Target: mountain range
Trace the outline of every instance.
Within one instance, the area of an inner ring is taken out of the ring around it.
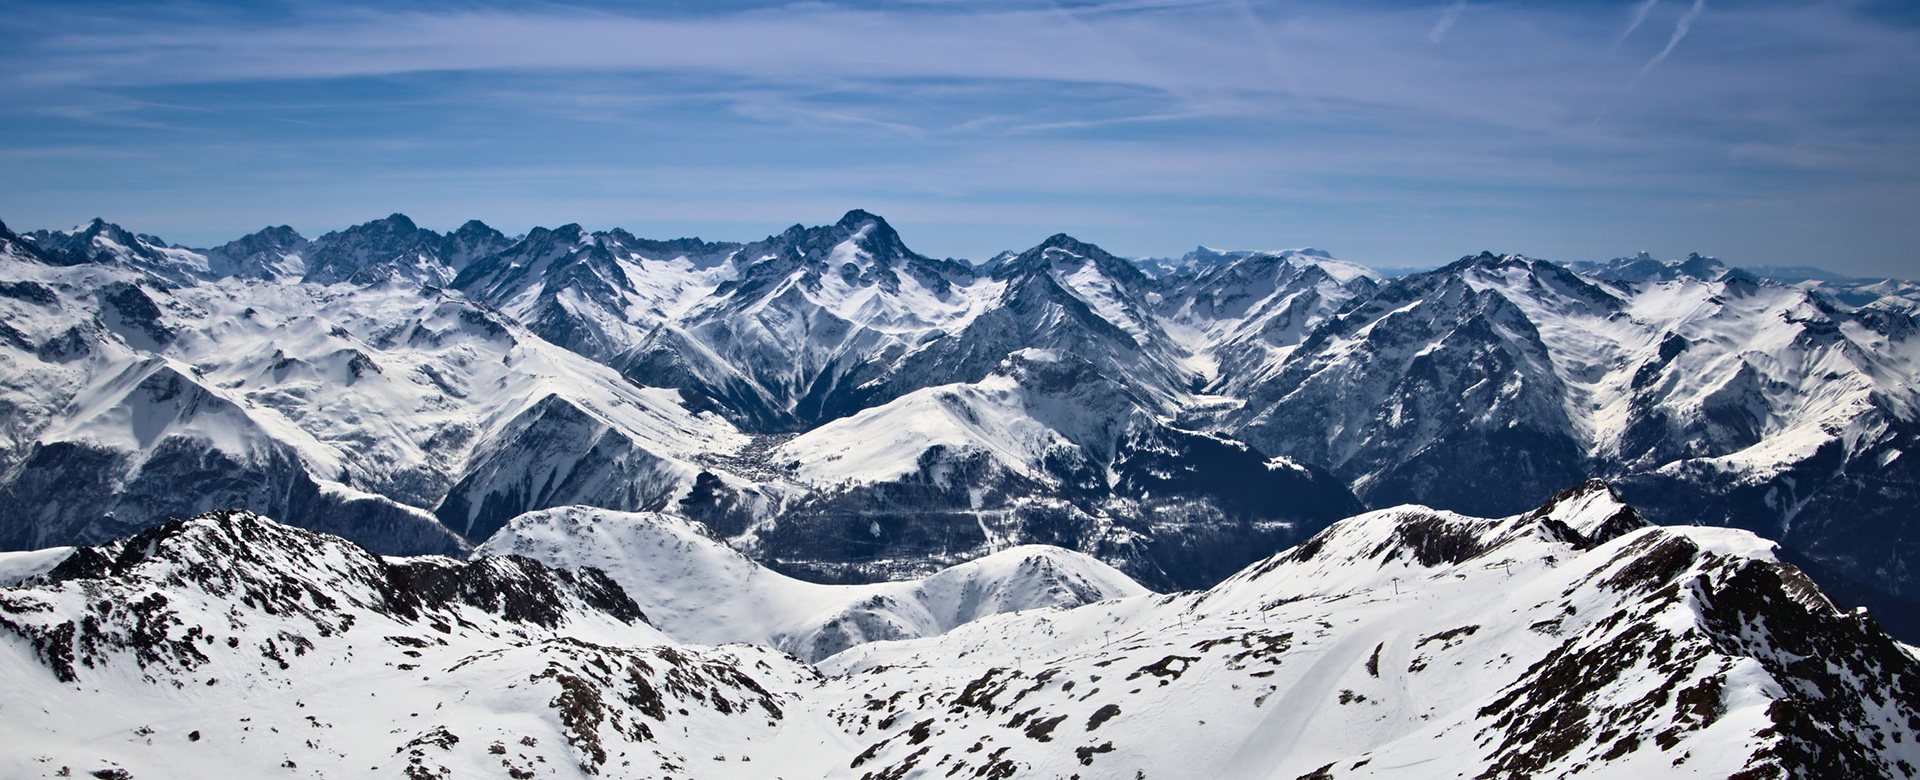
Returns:
[[[1016,546],[920,579],[869,585],[808,584],[757,565],[698,524],[669,514],[568,507],[518,516],[469,557],[381,557],[352,542],[232,509],[166,522],[103,545],[0,554],[1,773],[9,777],[185,778],[266,776],[672,778],[1134,777],[1319,778],[1913,777],[1920,762],[1920,662],[1864,612],[1842,609],[1763,539],[1736,529],[1651,525],[1598,480],[1558,492],[1539,508],[1495,519],[1406,505],[1348,517],[1202,591],[1155,595],[1091,556],[1053,547]]]
[[[1569,264],[1485,251],[1433,270],[1388,278],[1320,251],[1196,251],[1178,261],[1132,262],[1065,234],[979,264],[919,255],[880,216],[854,210],[833,225],[793,228],[758,241],[653,240],[570,225],[510,237],[475,221],[443,235],[397,215],[310,239],[278,226],[212,249],[188,249],[99,220],[72,230],[0,235],[0,549],[104,544],[172,519],[237,508],[350,539],[382,555],[467,554],[541,513],[572,506],[695,520],[747,558],[802,581],[845,585],[912,580],[1027,544],[1082,551],[1153,590],[1204,589],[1369,507],[1417,504],[1479,516],[1512,516],[1564,486],[1603,477],[1654,524],[1739,527],[1780,541],[1779,557],[1817,575],[1843,602],[1871,604],[1898,633],[1919,585],[1920,541],[1906,530],[1920,501],[1913,449],[1920,424],[1914,284],[1735,270],[1710,257]]]

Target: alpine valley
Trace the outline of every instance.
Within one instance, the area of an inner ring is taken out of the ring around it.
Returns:
[[[212,249],[185,248],[99,220],[71,231],[0,232],[0,551],[0,774],[9,777],[1226,777],[1910,777],[1920,770],[1920,661],[1891,635],[1920,638],[1920,538],[1909,531],[1920,502],[1920,285],[1786,268],[1737,269],[1705,256],[1568,264],[1489,252],[1393,279],[1314,250],[1194,252],[1178,260],[1126,260],[1063,234],[979,264],[916,254],[880,216],[853,210],[838,222],[743,243],[650,239],[571,225],[512,238],[475,221],[443,235],[397,215],[311,239],[279,226]]]

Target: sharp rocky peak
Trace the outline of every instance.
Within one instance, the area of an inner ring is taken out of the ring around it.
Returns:
[[[1096,245],[1083,242],[1065,233],[1056,233],[1045,239],[1031,251],[1061,250],[1076,256],[1091,258],[1104,256],[1112,257]]]
[[[881,217],[859,209],[848,211],[830,233],[842,239],[853,238],[871,259],[877,264],[890,265],[918,256],[907,248],[897,232]]]
[[[447,236],[446,241],[450,253],[471,259],[502,251],[514,242],[499,231],[478,220],[469,220]]]
[[[404,214],[396,213],[387,217],[326,234],[313,241],[307,258],[304,280],[326,284],[342,282],[364,285],[400,280],[437,286],[447,283],[461,269],[476,258],[505,248],[506,238],[488,228],[446,235],[419,226]]]
[[[1096,245],[1083,242],[1063,232],[1050,236],[1039,244],[1000,264],[993,272],[996,277],[1009,278],[1030,276],[1054,268],[1068,269],[1091,263],[1110,279],[1129,284],[1144,284],[1149,281],[1144,273],[1134,265],[1111,254]]]
[[[243,255],[257,252],[283,249],[307,243],[307,239],[290,226],[281,225],[265,228],[237,239],[210,251],[215,251]]]
[[[396,241],[412,241],[421,238],[420,234],[425,233],[437,238],[438,234],[423,230],[404,214],[395,213],[385,218],[371,221],[325,234],[315,241],[325,244],[341,244],[351,242]]]
[[[875,224],[888,231],[892,230],[881,216],[857,208],[847,211],[836,224],[843,229],[856,230],[868,224]]]
[[[1314,260],[1334,260],[1332,253],[1311,247],[1277,250],[1225,250],[1208,247],[1202,245],[1189,252],[1180,259],[1179,264],[1191,268],[1202,266],[1227,264],[1244,259],[1258,257],[1288,258],[1299,257]]]
[[[890,268],[909,262],[925,259],[907,247],[893,228],[881,217],[860,209],[853,209],[832,225],[812,227],[796,224],[777,236],[760,243],[763,248],[756,253],[762,256],[771,256],[777,266],[784,268],[794,256],[805,263],[822,263],[831,257],[836,247],[852,239],[859,251],[850,259],[858,265]]]
[[[380,614],[402,622],[432,624],[443,633],[478,627],[465,616],[488,615],[505,623],[555,628],[590,612],[629,625],[646,622],[646,616],[620,586],[597,569],[557,570],[529,558],[510,556],[467,563],[439,556],[384,559],[343,538],[286,525],[247,511],[217,511],[185,520],[175,519],[103,546],[77,548],[46,573],[29,577],[11,592],[18,598],[0,605],[0,628],[23,637],[62,682],[78,680],[81,667],[98,669],[113,656],[127,654],[144,669],[193,668],[208,662],[194,631],[180,637],[168,627],[188,623],[195,599],[179,597],[196,591],[236,605],[229,614],[237,618],[245,611],[296,623],[310,623],[323,637],[352,628],[355,612]],[[53,615],[39,604],[70,601],[78,593],[87,616]],[[141,608],[132,613],[114,607],[137,602]]]
[[[101,218],[96,218],[69,231],[36,231],[27,235],[44,259],[59,265],[93,264],[132,267],[156,273],[180,282],[195,274],[190,263],[182,263],[167,254],[171,244],[155,236],[135,233]]]
[[[569,223],[555,228],[536,227],[530,230],[523,240],[526,244],[534,245],[546,242],[563,242],[578,243],[589,235],[579,223]]]
[[[1538,540],[1559,543],[1584,551],[1650,525],[1605,482],[1596,478],[1556,493],[1536,510],[1505,518],[1479,518],[1412,505],[1384,509],[1338,521],[1314,537],[1247,570],[1243,577],[1256,580],[1280,569],[1347,567],[1368,561],[1384,570],[1391,567],[1445,568],[1488,557],[1518,540]]]
[[[35,242],[27,239],[11,231],[4,223],[0,221],[0,257],[12,257],[39,262],[50,262],[51,260]]]
[[[1730,268],[1717,258],[1690,252],[1684,260],[1660,260],[1644,250],[1628,257],[1621,257],[1600,263],[1588,262],[1576,263],[1572,266],[1603,280],[1623,282],[1649,282],[1685,280],[1689,279],[1709,282],[1726,280],[1745,272]]]
[[[1487,249],[1475,255],[1464,256],[1454,263],[1439,269],[1443,272],[1457,272],[1473,269],[1500,269],[1521,266],[1531,266],[1535,261],[1531,258],[1518,254],[1498,254]]]
[[[1606,480],[1595,478],[1553,494],[1541,507],[1521,516],[1523,522],[1540,522],[1557,531],[1561,526],[1577,535],[1566,539],[1587,546],[1598,545],[1650,525]]]
[[[90,250],[92,242],[100,236],[129,247],[137,245],[136,236],[119,225],[97,217],[68,231],[37,231],[33,234],[46,246],[58,246],[70,252],[85,252]]]
[[[500,235],[498,231],[479,220],[475,219],[464,223],[454,231],[453,235]]]
[[[383,219],[366,223],[366,227],[377,227],[381,229],[396,231],[412,231],[420,229],[407,215],[396,212]]]

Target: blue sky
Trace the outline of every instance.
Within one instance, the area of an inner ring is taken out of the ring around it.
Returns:
[[[1859,274],[1920,276],[1920,14],[1912,3],[1677,0],[1536,3],[1175,1],[803,3],[420,3],[0,2],[0,218],[15,229],[64,228],[97,216],[189,245],[210,245],[281,222],[312,235],[399,211],[443,230],[475,217],[511,233],[570,222],[657,237],[759,238],[793,223],[828,223],[855,206],[883,214],[924,254],[980,258],[1064,231],[1126,255],[1176,255],[1198,244],[1239,249],[1313,245],[1370,265],[1431,265],[1486,248],[1565,260],[1601,259],[1643,249],[1668,257],[1699,250],[1741,265],[1811,264]]]

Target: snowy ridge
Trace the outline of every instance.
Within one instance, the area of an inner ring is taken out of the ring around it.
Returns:
[[[598,571],[556,572],[524,558],[492,558],[470,564],[442,558],[383,560],[345,542],[239,512],[170,523],[104,548],[82,549],[52,571],[0,593],[0,630],[11,638],[0,652],[0,672],[9,682],[8,706],[0,714],[10,738],[0,756],[8,777],[66,776],[76,771],[107,777],[242,777],[284,773],[418,777],[553,773],[572,776],[671,771],[694,761],[708,763],[716,744],[738,759],[748,752],[764,761],[817,740],[809,718],[792,730],[794,692],[811,683],[814,673],[776,654],[745,647],[714,650],[678,648],[652,629],[630,599]],[[754,777],[751,766],[734,773],[719,765],[703,777]]]
[[[39,550],[21,551],[0,553],[0,587],[9,587],[20,583],[28,578],[43,574],[57,566],[73,553],[74,547],[54,547]]]
[[[726,528],[741,548],[808,562],[789,573],[835,581],[911,577],[1026,541],[1041,541],[1093,552],[1143,583],[1162,588],[1203,587],[1259,556],[1256,550],[1281,548],[1360,506],[1329,474],[1314,468],[1274,468],[1267,457],[1240,442],[1175,426],[1157,415],[1150,395],[1076,354],[1029,348],[1012,353],[983,381],[923,389],[776,444],[767,450],[769,464],[818,492],[801,499],[771,525]]]
[[[1887,503],[1866,511],[1832,475],[1835,469],[1893,496],[1907,493],[1900,457],[1915,434],[1912,317],[1882,309],[1850,309],[1818,293],[1732,274],[1629,281],[1582,276],[1563,266],[1522,256],[1482,253],[1438,270],[1399,279],[1351,300],[1275,361],[1238,375],[1253,378],[1242,404],[1222,407],[1210,419],[1262,449],[1328,467],[1373,505],[1417,502],[1486,515],[1515,511],[1526,496],[1595,474],[1607,475],[1660,521],[1732,523],[1767,532],[1857,574],[1897,570],[1885,548],[1856,546],[1861,535],[1882,537],[1907,514]]]
[[[1048,479],[1043,466],[1048,455],[1075,446],[1062,431],[1036,419],[1028,409],[1026,394],[1017,378],[1008,374],[997,374],[977,383],[948,385],[915,391],[891,403],[828,423],[781,445],[771,453],[776,463],[790,463],[797,478],[819,486],[880,482],[919,472],[925,452],[937,447],[956,452],[983,452],[1005,468],[1031,478]],[[1039,350],[1018,354],[1022,361],[1054,361],[1058,357]]]
[[[1361,267],[1335,260],[1325,252],[1309,249],[1276,252],[1218,251],[1203,247],[1188,255],[1183,264],[1192,271],[1191,280],[1175,277],[1180,284],[1160,293],[1159,313],[1170,325],[1169,332],[1185,344],[1214,390],[1224,389],[1230,383],[1237,394],[1267,378],[1265,371],[1280,364],[1313,327],[1321,323],[1354,297],[1373,291],[1382,282],[1378,275]]]
[[[916,350],[929,334],[965,329],[993,301],[999,287],[958,262],[933,260],[913,253],[881,218],[856,209],[834,225],[817,228],[794,227],[779,235],[737,249],[730,264],[736,274],[666,327],[656,329],[617,365],[637,381],[681,388],[724,401],[722,409],[741,423],[775,433],[810,426],[867,405],[874,397],[898,394],[881,386],[901,380],[899,362]]]
[[[103,547],[47,552],[18,584],[0,588],[0,670],[11,686],[0,729],[30,738],[0,742],[0,771],[10,776],[241,777],[280,772],[415,777],[472,775],[879,778],[931,775],[1303,778],[1475,776],[1638,777],[1912,777],[1920,757],[1920,663],[1862,613],[1842,612],[1765,540],[1732,528],[1648,527],[1604,482],[1566,489],[1532,512],[1490,520],[1409,507],[1357,516],[1204,592],[1150,595],[1085,555],[1023,547],[924,580],[845,588],[798,583],[757,567],[688,521],[563,507],[523,516],[475,560],[379,558],[348,542],[237,512],[173,522]],[[755,634],[777,642],[802,613],[810,620],[954,620],[943,633],[866,640],[810,664],[756,645],[693,645],[681,634]],[[623,573],[548,567],[522,551],[577,565],[610,562]]]
[[[727,546],[699,524],[664,515],[617,513],[574,506],[524,514],[474,552],[475,556],[524,555],[558,568],[596,568],[610,573],[641,606],[660,629],[678,641],[705,644],[745,642],[769,646],[813,662],[864,642],[933,636],[993,614],[1046,607],[1068,607],[1146,592],[1115,569],[1082,554],[1047,546],[1018,546],[948,568],[925,579],[858,585],[823,585],[797,580],[766,569]]]
[[[1238,778],[1501,776],[1615,777],[1912,776],[1919,753],[1905,719],[1920,708],[1920,675],[1912,655],[1861,617],[1838,612],[1798,571],[1772,560],[1770,544],[1739,530],[1640,527],[1596,546],[1568,529],[1606,529],[1623,508],[1603,486],[1587,486],[1530,515],[1491,521],[1405,508],[1337,523],[1313,541],[1203,593],[1107,602],[1064,613],[1024,613],[973,623],[939,639],[864,645],[825,662],[865,703],[835,711],[881,741],[858,764],[875,775],[980,771],[1005,776],[1200,776]]]
[[[593,359],[607,361],[640,345],[651,331],[675,320],[737,273],[730,262],[736,246],[686,239],[670,242],[644,241],[619,230],[588,233],[576,224],[553,229],[537,228],[511,246],[465,268],[451,284],[479,300],[488,301],[530,327],[543,338]]]

